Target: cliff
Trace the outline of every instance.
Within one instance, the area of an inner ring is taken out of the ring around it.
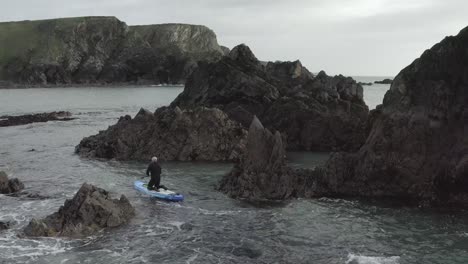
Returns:
[[[130,82],[135,83],[184,83],[186,77],[190,74],[200,61],[214,61],[223,56],[223,50],[217,43],[216,36],[211,30],[203,26],[179,24],[170,24],[129,27],[123,22],[114,17],[79,17],[33,21],[28,21],[0,23],[0,81],[30,85],[97,83],[101,84]]]
[[[365,144],[356,152],[334,154],[327,164],[327,174],[324,180],[326,187],[325,195],[388,197],[417,201],[423,204],[436,204],[467,205],[468,201],[468,52],[468,28],[464,28],[457,36],[448,37],[425,52],[410,65],[401,71],[394,80],[381,105],[371,113],[369,121],[369,131]]]

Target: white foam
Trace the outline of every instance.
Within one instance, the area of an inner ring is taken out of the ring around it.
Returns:
[[[346,264],[399,264],[400,262],[400,258],[399,256],[385,257],[375,257],[358,255],[352,254],[348,254],[348,258],[346,262]]]

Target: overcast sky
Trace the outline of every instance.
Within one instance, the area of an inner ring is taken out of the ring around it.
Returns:
[[[309,70],[316,72],[323,69],[330,74],[390,76],[395,75],[424,51],[448,35],[455,35],[464,27],[468,26],[468,0],[1,0],[0,21],[28,20],[63,17],[96,15],[110,15],[115,16],[131,25],[175,22],[207,25],[217,33],[219,43],[231,48],[240,43],[246,43],[260,60],[291,60],[300,59]]]

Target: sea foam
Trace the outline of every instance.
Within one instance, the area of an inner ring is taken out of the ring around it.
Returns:
[[[400,262],[400,258],[399,256],[385,257],[376,257],[357,255],[353,254],[349,254],[347,259],[346,264],[399,264]]]

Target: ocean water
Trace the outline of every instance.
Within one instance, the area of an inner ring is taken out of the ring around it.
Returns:
[[[468,212],[444,212],[394,206],[366,201],[331,199],[299,199],[277,204],[254,205],[231,199],[215,190],[216,183],[233,167],[230,163],[183,162],[164,162],[162,183],[186,195],[186,200],[180,204],[148,199],[133,189],[133,181],[142,178],[147,163],[109,161],[84,159],[74,154],[74,148],[83,137],[94,134],[112,124],[123,114],[135,115],[141,107],[153,110],[172,101],[183,89],[174,87],[121,87],[116,88],[21,89],[0,90],[0,115],[59,110],[70,110],[78,119],[67,122],[52,122],[0,128],[0,170],[5,170],[13,177],[18,177],[26,184],[26,191],[46,196],[40,199],[0,195],[0,221],[14,221],[11,229],[0,232],[0,263],[217,263],[303,263],[332,264],[403,264],[438,263],[443,264],[468,263]],[[128,225],[106,230],[93,236],[82,239],[52,238],[22,238],[17,235],[31,219],[44,217],[58,210],[67,198],[71,198],[84,181],[106,189],[116,196],[124,193],[136,209],[136,215]],[[295,153],[288,154],[289,163],[296,167],[312,167],[325,163],[328,153]],[[385,90],[376,88],[374,97],[367,96],[365,87],[365,99],[380,97],[368,105],[379,105]]]
[[[386,91],[389,90],[390,86],[389,84],[375,84],[374,81],[381,81],[388,78],[392,79],[395,77],[387,76],[352,76],[357,82],[370,83],[374,83],[371,86],[363,85],[364,95],[364,100],[369,107],[370,110],[375,109],[377,105],[382,104],[383,97]]]

